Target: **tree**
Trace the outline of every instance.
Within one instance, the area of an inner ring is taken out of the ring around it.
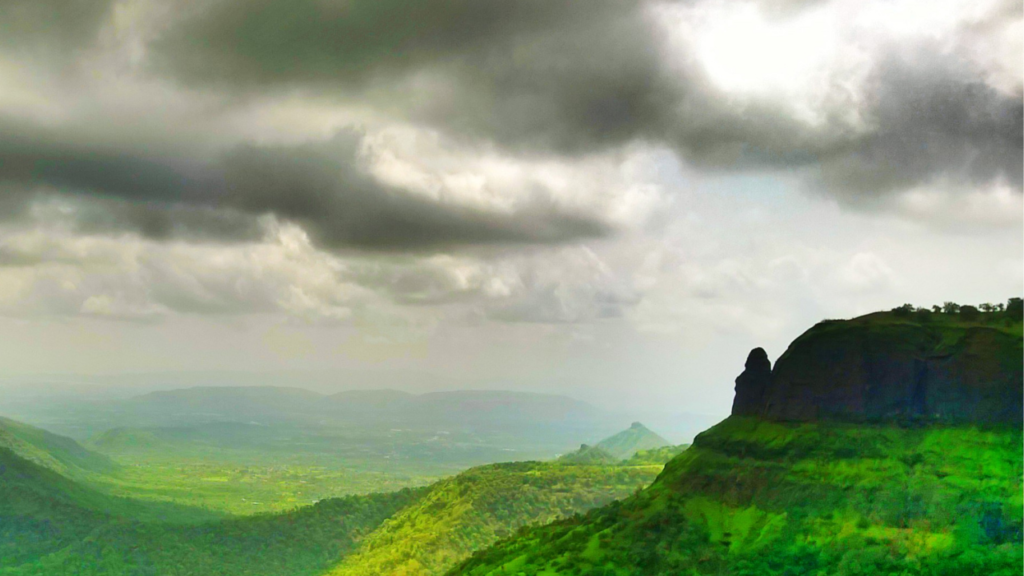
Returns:
[[[1024,315],[1024,299],[1017,297],[1009,299],[1006,305],[1006,313],[1015,320],[1021,320]]]
[[[968,321],[973,321],[978,319],[980,315],[980,312],[978,308],[970,305],[965,305],[961,307],[959,312],[962,319]]]
[[[978,306],[978,308],[981,312],[988,313],[995,312],[996,308],[993,304],[989,303],[983,303]]]
[[[960,305],[953,302],[945,302],[942,306],[942,312],[948,314],[954,314],[960,312]]]
[[[942,307],[938,305],[933,305],[931,309],[933,313],[942,313],[943,311]]]
[[[908,316],[913,312],[914,312],[915,308],[913,305],[908,303],[898,307],[891,310],[897,316],[903,317]]]

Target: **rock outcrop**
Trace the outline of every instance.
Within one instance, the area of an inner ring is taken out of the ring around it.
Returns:
[[[735,380],[736,390],[732,411],[733,415],[757,415],[763,411],[764,399],[765,394],[771,383],[772,370],[771,363],[765,350],[759,347],[752,350],[747,357],[744,372]]]
[[[744,372],[737,378],[733,414],[791,421],[831,420],[870,421],[913,419],[954,423],[1013,424],[1020,426],[1024,417],[1024,381],[1022,337],[1003,326],[983,326],[942,322],[916,322],[894,319],[890,314],[875,314],[848,321],[835,321],[819,324],[794,341],[772,370],[763,349],[752,350]]]

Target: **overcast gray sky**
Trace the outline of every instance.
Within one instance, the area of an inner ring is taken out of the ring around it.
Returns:
[[[1018,0],[793,0],[789,2],[566,0],[0,0],[0,377],[175,371],[380,371],[409,370],[435,374],[421,387],[489,387],[561,392],[611,407],[667,408],[722,415],[731,403],[733,382],[749,349],[760,344],[774,360],[794,337],[821,318],[848,317],[895,305],[1000,301],[1024,291],[1022,221],[1022,2]]]

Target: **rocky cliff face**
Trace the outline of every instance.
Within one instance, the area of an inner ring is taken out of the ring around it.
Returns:
[[[765,351],[756,348],[748,358],[745,371],[737,378],[733,414],[796,421],[823,420],[871,421],[910,418],[954,423],[1009,424],[1021,425],[1024,414],[1024,380],[1022,339],[1019,326],[965,324],[944,317],[928,322],[917,322],[882,313],[847,321],[835,321],[819,324],[794,341],[772,370]]]

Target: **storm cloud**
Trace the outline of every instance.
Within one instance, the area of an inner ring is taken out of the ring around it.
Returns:
[[[201,237],[229,240],[259,239],[258,218],[271,215],[302,224],[321,246],[331,249],[347,247],[388,250],[403,249],[420,250],[453,245],[509,243],[554,243],[606,235],[611,227],[597,219],[561,210],[553,200],[545,201],[541,190],[533,201],[514,213],[502,214],[459,205],[439,203],[381,183],[365,172],[358,159],[362,134],[344,130],[325,142],[287,146],[244,145],[231,149],[218,158],[203,162],[187,158],[149,157],[126,151],[95,150],[61,142],[57,135],[45,131],[15,130],[9,128],[0,139],[0,182],[12,187],[9,196],[15,198],[19,189],[25,201],[48,192],[80,200],[83,195],[98,201],[81,203],[79,223],[84,230],[129,228],[154,238]]]
[[[795,113],[782,101],[736,96],[716,84],[699,61],[695,40],[686,38],[673,46],[669,18],[680,9],[695,11],[703,4],[630,0],[573,1],[430,1],[409,6],[400,2],[343,2],[263,0],[257,3],[214,0],[174,25],[153,46],[155,67],[191,85],[244,93],[256,90],[300,90],[345,99],[369,99],[382,110],[456,134],[499,144],[510,150],[573,156],[641,140],[673,147],[686,161],[714,169],[808,169],[812,185],[855,205],[857,194],[877,198],[939,181],[967,186],[1002,181],[1021,189],[1021,94],[1019,85],[1001,93],[985,82],[989,72],[970,59],[972,46],[964,41],[952,48],[915,38],[894,46],[884,38],[870,49],[875,60],[856,87],[840,75],[821,78],[838,96],[821,105],[813,122]],[[827,6],[829,2],[795,3],[768,18],[785,19]],[[1008,8],[994,11],[991,20],[1010,22],[1020,17]],[[966,23],[955,40],[975,38],[980,23]],[[847,30],[853,45],[861,31]],[[746,49],[757,52],[756,37]]]

